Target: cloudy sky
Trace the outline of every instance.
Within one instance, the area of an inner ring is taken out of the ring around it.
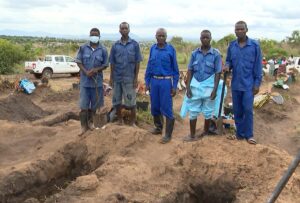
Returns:
[[[200,31],[204,29],[210,29],[215,39],[219,39],[228,34],[233,33],[235,21],[242,20],[247,21],[249,30],[248,35],[254,38],[264,38],[280,40],[291,35],[292,31],[300,29],[299,0],[226,0],[228,1],[217,0],[106,0],[0,0],[0,35],[2,30],[18,30],[26,32],[32,32],[39,31],[56,34],[69,35],[88,35],[90,28],[95,27],[99,27],[102,33],[110,34],[113,33],[118,33],[118,25],[123,21],[127,21],[131,26],[131,32],[142,38],[154,38],[155,32],[158,27],[166,27],[169,36],[181,36],[185,39],[190,38],[198,39]]]

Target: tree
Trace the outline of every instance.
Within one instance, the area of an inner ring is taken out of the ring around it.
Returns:
[[[287,37],[287,39],[288,43],[295,46],[300,45],[300,30],[296,30],[292,32],[291,37]]]
[[[14,65],[21,62],[23,60],[24,60],[26,54],[25,53],[22,47],[14,44],[6,40],[2,39],[0,39],[0,74],[14,73]]]

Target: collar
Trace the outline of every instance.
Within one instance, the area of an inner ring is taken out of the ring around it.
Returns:
[[[132,42],[132,40],[129,36],[127,43],[125,44],[130,43]],[[117,40],[117,42],[115,43],[123,44],[121,39]]]
[[[157,43],[153,46],[155,46],[155,49],[166,49],[168,45],[168,43],[166,42],[164,47],[160,48],[160,46],[159,48]]]
[[[207,55],[208,53],[213,54],[213,47],[209,47],[211,48],[207,51]],[[201,54],[202,52],[201,47],[198,47],[197,49]]]
[[[252,42],[252,40],[247,36],[246,35],[247,40],[246,41],[246,46],[250,46]],[[236,46],[240,46],[238,44],[238,39],[236,39],[234,43]]]

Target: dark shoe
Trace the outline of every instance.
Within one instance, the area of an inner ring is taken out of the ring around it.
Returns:
[[[164,144],[168,143],[171,139],[172,138],[172,134],[174,126],[175,119],[172,119],[166,118],[166,125],[165,136],[161,139],[160,143]]]

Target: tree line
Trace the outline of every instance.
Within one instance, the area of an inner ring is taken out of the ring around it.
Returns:
[[[68,39],[49,37],[12,36],[8,36],[0,35],[0,74],[9,74],[23,71],[24,67],[23,66],[24,61],[31,60],[35,60],[48,54],[61,54],[75,57],[77,51],[80,45],[86,42],[86,40],[78,39]],[[266,58],[288,56],[292,53],[295,57],[300,55],[300,30],[295,30],[285,39],[281,41],[278,41],[270,39],[259,39],[263,54]],[[170,43],[175,46],[177,53],[177,58],[180,68],[186,68],[191,51],[199,46],[199,42],[192,42],[184,41],[182,37],[178,36],[175,36],[170,39]],[[234,34],[229,34],[218,40],[213,40],[211,43],[213,47],[218,48],[224,57],[226,56],[226,51],[229,43],[236,38]],[[140,42],[142,52],[144,59],[142,63],[142,67],[145,67],[148,60],[150,46],[154,41]],[[101,41],[109,50],[114,41]]]

